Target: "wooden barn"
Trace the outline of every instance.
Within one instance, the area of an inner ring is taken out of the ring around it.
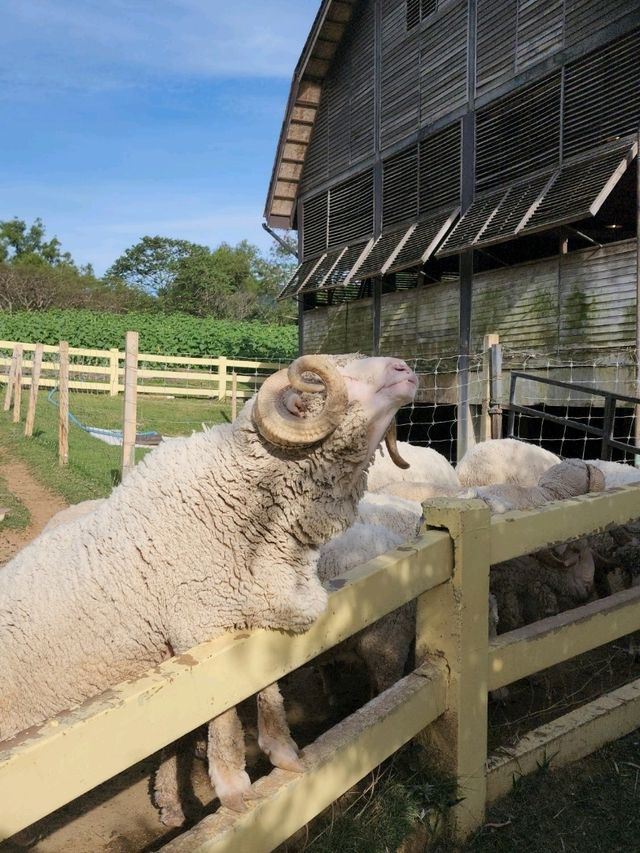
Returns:
[[[304,352],[356,350],[421,359],[427,365],[452,359],[458,383],[489,333],[499,333],[506,366],[554,364],[561,379],[563,364],[598,365],[591,379],[607,384],[615,373],[618,390],[635,393],[638,316],[638,135],[640,128],[640,0],[323,0],[296,68],[274,164],[265,213],[268,226],[298,230],[300,266],[281,296],[298,300],[301,348]],[[426,382],[421,399],[434,398]]]

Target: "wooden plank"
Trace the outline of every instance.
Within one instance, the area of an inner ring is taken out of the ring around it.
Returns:
[[[420,737],[433,761],[458,781],[462,802],[452,807],[448,819],[461,839],[483,822],[486,797],[485,765],[487,756],[488,610],[490,534],[490,514],[486,505],[480,500],[458,501],[448,498],[424,502],[424,512],[427,525],[446,529],[453,540],[455,564],[452,581],[418,598],[416,633],[416,659],[421,660],[425,654],[441,654],[446,662],[450,679],[448,709],[444,716]]]
[[[533,510],[512,512],[493,517],[491,522],[492,534],[491,563],[493,564],[526,554],[547,546],[567,541],[585,534],[602,530],[613,523],[621,524],[640,517],[640,486],[627,486],[602,493],[594,493],[559,502],[554,502]]]
[[[569,713],[526,734],[514,748],[505,748],[489,757],[487,769],[487,801],[491,802],[509,793],[516,779],[536,771],[545,760],[555,767],[580,759],[606,744],[627,734],[640,727],[640,679],[613,691]]]
[[[634,587],[582,606],[536,622],[519,629],[498,636],[491,642],[489,650],[489,689],[494,690],[539,671],[615,640],[640,628],[640,587]]]
[[[406,545],[359,566],[333,581],[327,609],[306,633],[297,635],[265,630],[227,634],[164,663],[139,678],[121,684],[93,700],[11,740],[0,754],[0,802],[13,804],[0,815],[0,840],[9,836],[147,756],[287,674],[404,603],[448,580],[452,571],[452,555],[449,535],[441,532],[427,532]]]
[[[137,429],[137,381],[138,359],[138,333],[134,331],[128,331],[126,335],[125,352],[125,367],[123,413],[122,448],[122,459],[121,463],[122,481],[132,471],[135,465],[135,445]]]
[[[7,386],[4,399],[3,408],[5,412],[10,410],[14,388],[18,354],[21,350],[21,344],[15,344],[13,348],[13,353],[11,359],[8,375],[5,380],[4,376],[0,377],[2,380],[7,382]]]
[[[20,422],[21,412],[22,386],[22,365],[23,351],[21,347],[19,347],[17,353],[13,383],[13,415],[12,420],[14,424]]]
[[[43,352],[42,345],[37,343],[31,369],[29,401],[24,433],[25,437],[31,437],[33,432],[38,393]]]
[[[410,739],[440,716],[446,708],[446,678],[442,665],[435,662],[425,664],[331,729],[302,751],[305,773],[299,774],[277,770],[257,781],[252,788],[258,799],[250,801],[245,813],[235,813],[222,808],[160,849],[167,853],[224,853],[247,851],[265,853],[274,849],[323,810]]]
[[[59,401],[58,424],[58,457],[59,465],[63,466],[68,464],[68,440],[69,418],[69,349],[68,342],[61,341],[59,347],[59,374],[58,379]]]

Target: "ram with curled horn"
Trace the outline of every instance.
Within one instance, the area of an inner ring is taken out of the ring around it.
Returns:
[[[0,684],[0,742],[129,679],[136,678],[171,654],[178,654],[237,627],[305,631],[326,607],[328,596],[317,575],[319,547],[353,523],[365,485],[367,467],[400,406],[412,402],[417,386],[415,374],[400,359],[351,356],[304,356],[266,382],[233,422],[158,446],[143,459],[105,501],[91,506],[91,511],[43,532],[0,571]],[[210,774],[219,798],[225,804],[240,807],[250,784],[244,769],[244,741],[234,708],[209,723]],[[260,743],[276,766],[295,767],[298,757],[288,732],[276,685],[259,696]],[[163,767],[156,795],[161,805],[176,766],[170,759]],[[167,801],[162,815],[167,823],[180,823],[182,814]]]

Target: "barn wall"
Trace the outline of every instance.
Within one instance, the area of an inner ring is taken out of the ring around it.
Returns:
[[[484,334],[498,332],[505,350],[535,352],[550,354],[580,352],[587,358],[596,359],[604,353],[635,345],[635,312],[636,240],[629,240],[598,248],[587,249],[564,256],[485,272],[474,276],[472,318],[472,351],[480,353]],[[448,281],[383,296],[381,311],[381,354],[413,358],[432,358],[452,356],[458,354],[458,281]],[[305,311],[304,339],[306,352],[372,351],[372,305],[369,299]]]

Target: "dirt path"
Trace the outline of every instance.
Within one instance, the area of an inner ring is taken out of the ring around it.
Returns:
[[[28,527],[20,530],[9,529],[3,530],[0,539],[0,565],[6,562],[21,548],[35,537],[43,528],[52,516],[67,505],[63,498],[46,489],[34,479],[26,465],[20,461],[11,458],[6,450],[0,449],[0,475],[5,479],[8,489],[26,506],[32,518]]]

